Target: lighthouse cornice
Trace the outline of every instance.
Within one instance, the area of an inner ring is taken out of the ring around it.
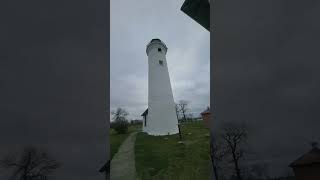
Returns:
[[[165,55],[166,53],[168,48],[167,47],[164,42],[159,39],[155,38],[156,39],[153,39],[148,43],[146,47],[146,51],[147,55],[149,54],[150,50],[156,47],[159,47],[159,45],[163,47],[165,51]]]

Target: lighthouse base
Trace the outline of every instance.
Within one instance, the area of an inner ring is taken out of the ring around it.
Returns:
[[[158,130],[149,128],[143,128],[143,132],[147,133],[149,135],[156,136],[160,136],[171,135],[178,134],[179,132],[178,126],[174,127],[176,128],[165,130],[160,130],[162,131]]]

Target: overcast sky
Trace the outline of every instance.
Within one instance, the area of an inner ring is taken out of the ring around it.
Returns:
[[[110,81],[110,106],[111,110],[120,107],[127,109],[130,115],[129,118],[136,118],[141,119],[141,115],[147,107],[148,101],[148,61],[146,53],[146,46],[152,38],[159,38],[168,46],[167,59],[171,84],[175,101],[177,102],[182,99],[190,101],[190,108],[192,113],[196,116],[200,116],[200,112],[204,110],[210,103],[209,99],[210,97],[210,33],[204,28],[189,17],[180,10],[184,0],[165,0],[161,1],[151,0],[142,0],[138,2],[129,0],[111,0],[110,25]]]

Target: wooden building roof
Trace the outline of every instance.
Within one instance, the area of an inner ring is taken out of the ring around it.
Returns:
[[[205,111],[201,112],[201,115],[206,114],[210,114],[210,108],[208,107]]]
[[[320,150],[314,143],[312,150],[311,150],[290,164],[290,167],[305,166],[316,164],[319,164],[320,166]]]
[[[148,113],[148,107],[143,113],[143,114],[140,115],[142,116],[146,116]]]

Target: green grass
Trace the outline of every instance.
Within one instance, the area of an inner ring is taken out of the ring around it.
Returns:
[[[140,131],[142,125],[130,125],[128,129],[128,133],[124,134],[118,134],[114,129],[110,129],[109,133],[110,141],[110,150],[111,160],[113,157],[117,152],[120,146],[123,142],[129,135],[131,133],[135,131]]]
[[[138,133],[135,144],[135,161],[137,173],[140,180],[163,180],[203,180],[210,179],[210,172],[211,168],[209,150],[210,152],[209,139],[210,141],[209,130],[203,126],[202,121],[196,122],[183,124],[182,128],[181,128],[184,144],[178,144],[179,139],[179,135],[161,136],[150,136],[143,132]]]

